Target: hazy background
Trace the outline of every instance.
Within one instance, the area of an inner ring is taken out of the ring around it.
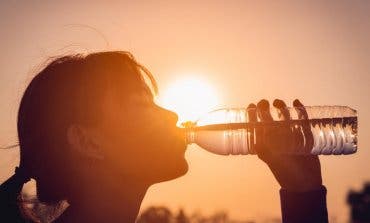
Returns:
[[[335,216],[338,223],[348,220],[348,208],[345,203],[347,190],[359,188],[365,180],[370,180],[369,161],[370,103],[370,1],[361,0],[343,1],[211,1],[135,1],[81,1],[75,0],[57,4],[46,1],[1,1],[0,6],[0,146],[16,142],[16,115],[20,98],[26,86],[37,70],[43,66],[46,59],[63,54],[101,50],[129,50],[152,71],[159,84],[160,92],[182,75],[196,75],[217,90],[220,100],[220,106],[243,106],[263,98],[271,99],[280,98],[289,101],[299,97],[306,105],[347,105],[359,110],[359,152],[351,156],[333,156],[321,157],[324,183],[328,189],[328,207],[330,216]],[[159,204],[175,208],[182,207],[191,211],[198,210],[206,214],[221,209],[228,210],[233,218],[258,220],[280,216],[279,187],[267,167],[254,156],[223,157],[211,154],[195,146],[190,146],[186,154],[190,168],[188,174],[180,179],[151,186],[141,208]],[[18,150],[0,151],[0,182],[9,176],[17,164]]]

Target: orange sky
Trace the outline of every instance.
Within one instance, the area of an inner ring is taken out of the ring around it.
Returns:
[[[193,73],[216,89],[220,98],[220,106],[243,106],[263,98],[272,99],[276,97],[289,101],[299,97],[306,105],[349,105],[359,111],[359,151],[355,156],[321,157],[324,182],[328,189],[328,201],[329,215],[337,217],[338,223],[347,220],[348,209],[345,203],[345,195],[349,188],[359,188],[364,180],[370,180],[369,164],[370,150],[370,141],[367,136],[370,131],[370,106],[369,102],[370,68],[370,2],[357,0],[353,1],[295,1],[288,2],[266,1],[185,1],[181,3],[170,1],[125,2],[89,1],[84,2],[76,0],[57,4],[39,1],[24,3],[0,3],[0,50],[0,101],[0,145],[16,141],[16,116],[19,100],[27,83],[48,56],[99,50],[114,50],[119,49],[132,51],[136,57],[152,71],[159,84],[160,92],[181,76],[188,73]],[[211,154],[195,146],[190,146],[186,154],[190,167],[189,173],[182,178],[151,187],[143,203],[143,208],[151,204],[164,204],[174,208],[183,207],[189,211],[200,210],[206,214],[221,209],[228,210],[232,217],[242,219],[260,219],[280,216],[278,186],[266,166],[254,156],[223,157]],[[17,150],[11,151],[0,151],[0,180],[6,179],[16,164]]]

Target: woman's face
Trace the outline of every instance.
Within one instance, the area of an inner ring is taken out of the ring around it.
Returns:
[[[151,98],[143,94],[137,94],[122,98],[112,93],[108,93],[103,106],[104,110],[102,126],[104,160],[110,167],[114,168],[125,177],[135,178],[153,183],[173,179],[183,175],[187,172],[188,166],[184,156],[186,148],[185,138],[182,130],[176,126],[178,118],[176,114],[161,107],[155,104]]]

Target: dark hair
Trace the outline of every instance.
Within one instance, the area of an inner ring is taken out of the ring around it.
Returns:
[[[18,113],[18,120],[17,125],[20,150],[20,164],[15,174],[0,186],[0,196],[7,197],[7,201],[0,197],[0,204],[15,202],[25,182],[32,178],[36,179],[38,199],[42,202],[53,203],[67,198],[68,186],[64,183],[69,180],[71,168],[65,168],[65,164],[71,155],[64,149],[67,145],[65,137],[60,137],[65,134],[69,125],[75,123],[91,125],[97,123],[100,119],[99,115],[103,108],[100,103],[108,88],[122,95],[124,104],[124,98],[131,94],[142,93],[153,100],[153,92],[157,93],[157,87],[154,78],[146,68],[139,64],[129,52],[114,51],[93,53],[86,55],[71,55],[55,59],[33,78],[22,97]],[[145,78],[149,78],[151,86],[147,85]]]

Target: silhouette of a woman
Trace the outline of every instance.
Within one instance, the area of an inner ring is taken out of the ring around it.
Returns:
[[[153,102],[153,95],[157,90],[155,80],[147,69],[138,63],[129,52],[101,52],[84,55],[65,56],[54,60],[35,76],[25,91],[20,104],[17,123],[20,148],[20,163],[14,175],[0,186],[0,222],[27,222],[26,218],[18,207],[18,198],[23,185],[31,178],[35,179],[37,187],[37,196],[40,201],[53,204],[65,199],[70,207],[54,222],[135,222],[143,198],[149,186],[155,183],[176,178],[185,174],[188,168],[184,155],[186,147],[182,131],[176,127],[177,114],[160,107]],[[282,187],[281,194],[283,217],[284,222],[327,222],[325,197],[326,189],[322,186],[320,164],[317,156],[281,156],[272,152],[284,138],[280,136],[265,145],[260,145],[257,152],[260,158],[266,162]],[[265,99],[257,103],[257,115],[262,119],[269,119],[268,109],[269,104]],[[281,109],[283,116],[286,106],[283,101],[276,100],[273,105]],[[261,135],[271,134],[265,129],[261,130]],[[293,105],[302,106],[297,99]]]

